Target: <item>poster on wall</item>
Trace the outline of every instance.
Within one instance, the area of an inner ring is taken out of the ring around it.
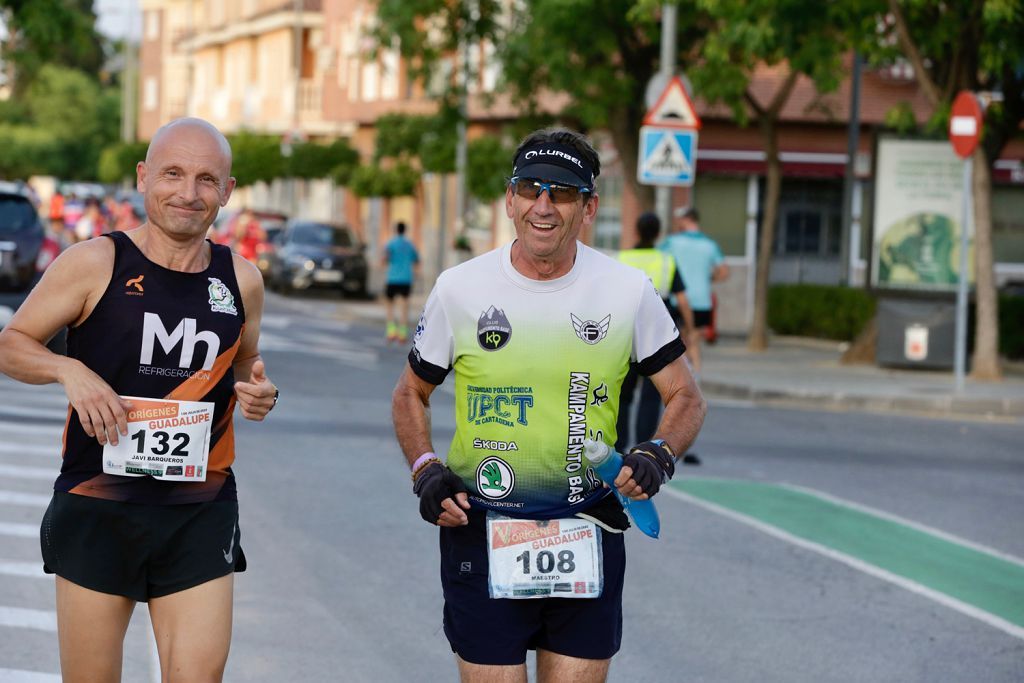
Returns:
[[[961,213],[963,174],[963,162],[957,157],[948,141],[932,141],[881,139],[878,146],[875,180],[874,235],[872,250],[872,285],[879,288],[954,291],[959,278]],[[968,283],[974,280],[973,235],[969,236]]]

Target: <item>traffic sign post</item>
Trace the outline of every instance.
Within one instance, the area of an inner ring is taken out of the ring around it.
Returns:
[[[956,391],[963,392],[966,361],[966,341],[967,315],[969,227],[971,223],[972,205],[972,167],[971,157],[981,139],[983,119],[983,109],[977,96],[968,91],[961,91],[953,102],[949,126],[949,139],[957,155],[963,159],[963,196],[961,213],[959,275],[957,294],[954,367]]]

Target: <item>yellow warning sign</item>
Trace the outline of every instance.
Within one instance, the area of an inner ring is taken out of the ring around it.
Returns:
[[[680,78],[676,76],[671,79],[660,96],[643,120],[643,126],[671,127],[676,128],[699,130],[701,126],[701,122],[686,91]]]

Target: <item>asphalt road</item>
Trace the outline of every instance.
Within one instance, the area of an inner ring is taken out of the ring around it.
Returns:
[[[663,537],[655,541],[629,531],[623,648],[611,666],[612,681],[1021,681],[1024,671],[1024,582],[1016,583],[1024,552],[1024,426],[863,414],[757,408],[740,403],[714,403],[696,448],[704,464],[681,469],[679,490],[658,497]],[[391,433],[390,394],[407,349],[384,346],[382,331],[350,318],[329,299],[286,300],[270,295],[262,343],[270,377],[281,387],[282,399],[267,423],[239,422],[236,472],[240,490],[242,541],[250,569],[237,577],[234,639],[226,677],[230,681],[431,681],[457,678],[442,627],[436,531],[420,520],[405,465]],[[55,448],[63,415],[58,387],[26,387],[0,380],[0,681],[51,681],[58,670],[51,581],[39,572],[37,528],[58,463]],[[148,680],[152,667],[143,607],[130,628],[124,681]],[[454,430],[451,390],[443,384],[432,401],[435,445],[442,452]],[[953,569],[981,581],[960,592]],[[27,677],[25,670],[52,676]]]

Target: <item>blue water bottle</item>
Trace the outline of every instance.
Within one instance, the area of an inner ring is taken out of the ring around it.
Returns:
[[[599,475],[612,489],[620,502],[629,515],[634,525],[646,535],[652,538],[658,538],[660,531],[660,522],[657,511],[651,499],[637,501],[622,495],[615,487],[613,483],[623,465],[622,455],[612,449],[605,442],[586,439],[584,443],[584,453]]]

